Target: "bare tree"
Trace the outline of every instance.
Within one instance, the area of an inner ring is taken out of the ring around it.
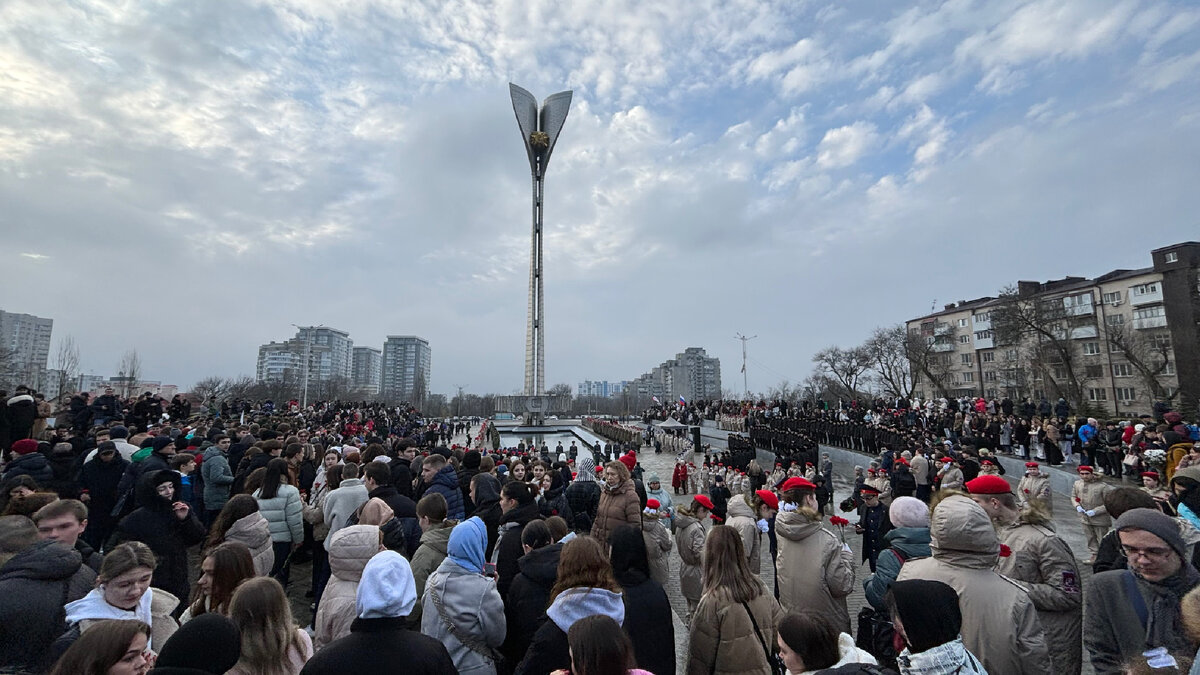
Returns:
[[[925,395],[935,395],[949,399],[951,395],[949,388],[953,377],[954,357],[955,328],[950,325],[931,320],[906,333],[904,346],[914,384],[918,375],[922,377],[929,383],[933,390]]]
[[[56,381],[58,396],[60,400],[64,395],[74,393],[74,386],[78,376],[80,358],[78,348],[72,335],[66,335],[59,341],[52,365],[56,372]]]
[[[1063,297],[1046,298],[1034,293],[1022,294],[1017,287],[1010,286],[1004,289],[999,296],[999,303],[991,312],[996,343],[1018,349],[1024,344],[1032,345],[1031,352],[1034,376],[1043,378],[1053,392],[1064,398],[1077,410],[1084,410],[1084,385],[1088,378],[1087,374],[1079,360],[1081,355],[1072,338],[1074,329],[1085,324],[1094,325],[1094,320],[1079,316],[1068,308]]]
[[[875,330],[862,347],[868,356],[872,374],[884,393],[892,397],[910,398],[913,394],[914,386],[912,374],[912,362],[909,357],[907,348],[908,332],[903,324],[896,324],[889,327],[880,327]]]
[[[118,369],[119,377],[122,378],[119,384],[121,391],[121,396],[127,398],[136,392],[134,390],[142,376],[142,368],[139,354],[134,348],[125,352],[119,364]]]
[[[1148,394],[1152,405],[1157,402],[1171,403],[1178,394],[1178,387],[1174,393],[1169,393],[1161,378],[1166,374],[1171,363],[1172,350],[1169,341],[1151,339],[1127,323],[1113,324],[1105,325],[1105,339],[1111,351],[1119,354],[1127,360]]]
[[[849,398],[853,398],[859,395],[864,377],[870,364],[870,359],[863,347],[856,347],[848,349],[832,346],[817,352],[812,359],[816,366],[817,373],[829,377],[839,385],[840,389],[839,393]]]
[[[18,376],[17,357],[16,350],[9,348],[0,345],[0,389],[11,392],[19,382],[16,381]]]
[[[207,401],[211,396],[215,396],[219,399],[224,398],[227,386],[227,382],[225,378],[218,376],[210,376],[197,381],[192,387],[191,392],[197,396],[200,401]]]

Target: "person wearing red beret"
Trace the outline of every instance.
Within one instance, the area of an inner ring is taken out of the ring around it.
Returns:
[[[1107,512],[1104,502],[1105,495],[1111,490],[1111,486],[1106,484],[1095,474],[1092,466],[1082,465],[1077,468],[1080,477],[1074,484],[1072,490],[1073,505],[1080,516],[1087,541],[1087,546],[1091,557],[1088,564],[1093,563],[1101,540],[1111,527],[1111,518]]]
[[[822,527],[822,516],[817,510],[816,485],[802,477],[791,477],[780,486],[780,510],[775,520],[778,549],[776,561],[776,585],[781,606],[785,612],[809,610],[826,618],[841,632],[850,632],[850,618],[846,599],[853,590],[856,564],[853,552],[830,531]]]
[[[1050,653],[1054,673],[1079,675],[1082,664],[1082,596],[1079,572],[1075,557],[1069,546],[1054,532],[1051,514],[1036,508],[1021,509],[1007,481],[999,476],[983,475],[965,483],[972,499],[982,507],[996,526],[1002,547],[996,571],[1017,582],[1028,594],[1034,605],[1048,644],[1053,646]]]
[[[855,526],[855,531],[863,536],[862,559],[868,562],[871,572],[875,572],[878,555],[886,546],[884,537],[893,528],[888,516],[888,507],[881,502],[881,492],[878,488],[871,485],[864,485],[861,491],[862,503],[859,513],[859,521]]]
[[[690,623],[690,619],[703,594],[702,561],[706,532],[704,524],[715,507],[713,502],[707,495],[697,494],[689,504],[681,506],[677,509],[675,522],[677,547],[681,562],[679,573],[680,589],[687,602],[688,610],[686,622]]]
[[[1049,477],[1041,471],[1038,462],[1030,461],[1025,464],[1025,474],[1019,482],[1016,494],[1019,507],[1023,509],[1033,506],[1048,514],[1053,514],[1052,493]]]

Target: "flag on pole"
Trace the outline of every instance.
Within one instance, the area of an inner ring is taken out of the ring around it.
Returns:
[[[686,405],[685,397],[681,394],[679,397],[679,401],[681,405]]]
[[[657,404],[661,404],[661,402],[658,398],[657,396],[652,396],[652,398],[653,402]]]

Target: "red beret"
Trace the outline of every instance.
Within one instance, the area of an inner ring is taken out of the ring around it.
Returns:
[[[1026,468],[1037,468],[1040,466],[1038,462],[1034,462],[1032,461],[1030,462],[1026,462],[1025,465]]]
[[[707,509],[711,511],[714,507],[712,500],[706,495],[701,494],[694,497],[694,501],[698,503]]]
[[[780,489],[784,491],[795,489],[806,489],[815,490],[816,487],[814,483],[802,477],[792,477],[784,481]]]
[[[984,459],[981,461],[981,465],[983,465],[994,466],[994,462],[993,462],[989,459]]]
[[[1153,471],[1146,471],[1139,474],[1143,477],[1151,477],[1161,481],[1160,475],[1157,472]]]
[[[777,495],[769,490],[761,489],[755,492],[756,495],[760,497],[767,506],[772,509],[778,510],[779,504]]]
[[[1079,474],[1086,473],[1094,473],[1093,467],[1086,465],[1080,465],[1077,470]]]
[[[943,457],[939,460],[943,463],[948,463],[953,462],[953,459],[949,457]]]
[[[654,510],[658,510],[660,507],[660,502],[655,499],[651,498],[647,500],[647,507]]]
[[[1011,493],[1011,487],[1005,479],[997,475],[983,475],[966,482],[965,486],[969,493],[986,495]]]
[[[38,448],[38,441],[31,439],[22,439],[12,443],[10,446],[12,453],[19,455],[25,455],[37,452]]]

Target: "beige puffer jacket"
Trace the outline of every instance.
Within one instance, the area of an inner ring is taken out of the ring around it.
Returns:
[[[780,603],[785,612],[808,610],[833,619],[835,627],[842,632],[850,632],[850,620],[846,599],[855,587],[855,567],[854,553],[844,550],[837,537],[822,527],[820,515],[810,508],[802,508],[796,511],[781,511],[776,515],[777,553],[776,577]]]
[[[703,596],[692,619],[687,675],[759,675],[771,673],[763,646],[774,654],[776,650],[777,626],[783,615],[782,608],[764,585],[761,594],[747,604],[761,633],[761,639],[755,632],[754,626],[743,604],[734,601],[727,589],[721,588]]]
[[[680,513],[676,515],[677,539],[677,547],[681,561],[680,572],[680,585],[682,594],[689,600],[698,601],[703,594],[702,569],[702,558],[706,534],[702,523],[693,517]]]
[[[632,480],[630,478],[611,490],[601,482],[601,494],[598,505],[596,518],[590,535],[605,545],[608,541],[609,534],[620,525],[629,524],[640,527],[641,523],[641,505]]]
[[[250,550],[253,560],[256,576],[265,576],[269,574],[274,564],[274,553],[269,524],[260,512],[254,512],[234,522],[225,535],[225,541],[235,541],[246,545]]]
[[[379,527],[372,525],[356,525],[343,528],[333,534],[329,546],[329,560],[331,575],[322,597],[314,623],[315,632],[314,645],[318,651],[332,641],[349,634],[351,624],[356,617],[356,595],[363,568],[374,555],[382,550]]]
[[[1082,593],[1080,576],[1075,556],[1066,543],[1056,535],[1051,524],[1032,514],[1028,514],[1012,525],[1002,528],[999,533],[1002,543],[1010,547],[1011,555],[1000,558],[997,572],[1018,582],[1027,592],[1034,604],[1048,643],[1053,646],[1051,653],[1055,673],[1066,675],[1077,675],[1081,672],[1082,656]]]
[[[669,554],[673,544],[672,539],[663,522],[658,517],[643,515],[642,522],[642,534],[647,552],[651,578],[665,588],[670,576]]]
[[[958,595],[962,617],[962,636],[967,649],[979,658],[988,672],[1018,675],[1049,675],[1054,672],[1045,636],[1031,598],[1018,584],[993,571],[998,561],[1000,541],[987,513],[971,499],[962,495],[950,495],[936,506],[931,517],[931,543],[932,557],[907,561],[901,569],[898,580],[921,579],[940,581],[954,588]]]
[[[761,533],[757,526],[757,516],[746,500],[745,496],[735,496],[729,500],[727,508],[727,516],[725,524],[736,529],[741,536],[751,570],[757,575],[761,574]]]

